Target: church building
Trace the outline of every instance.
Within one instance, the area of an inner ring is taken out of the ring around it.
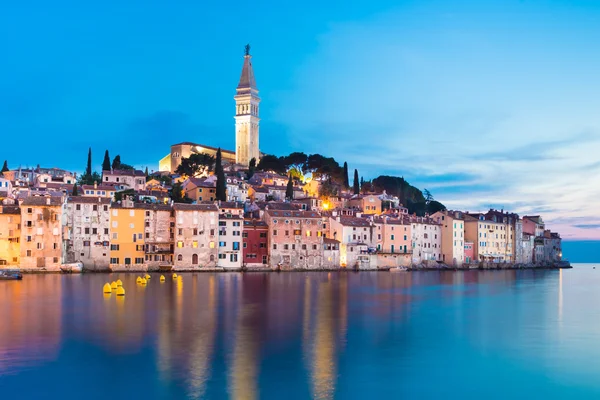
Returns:
[[[250,46],[246,45],[241,77],[237,86],[234,98],[236,104],[235,111],[235,123],[236,145],[235,151],[221,149],[223,162],[234,163],[242,167],[247,167],[251,159],[255,157],[257,164],[260,158],[259,143],[259,105],[260,101],[253,71],[250,52]],[[181,163],[181,159],[195,153],[205,153],[215,156],[217,147],[189,142],[182,142],[171,146],[171,152],[159,161],[159,171],[167,171],[173,173]]]

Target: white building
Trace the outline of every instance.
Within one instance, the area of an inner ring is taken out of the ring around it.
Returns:
[[[374,250],[376,244],[375,231],[376,227],[371,219],[357,217],[333,216],[329,218],[328,225],[329,229],[328,238],[336,240],[340,242],[340,263],[342,267],[363,268],[369,267],[370,260],[369,253],[369,249]]]
[[[241,268],[242,264],[242,242],[243,221],[243,216],[230,214],[223,214],[219,216],[218,238],[219,236],[218,251],[218,266],[221,267],[234,269]]]
[[[414,264],[421,263],[425,261],[442,261],[442,241],[441,226],[429,218],[421,217],[414,217],[411,222],[412,228],[412,245],[413,249],[412,260]]]
[[[226,191],[227,195],[227,201],[232,202],[245,202],[248,197],[248,184],[241,179],[234,177],[227,177]]]
[[[63,256],[67,262],[82,262],[87,270],[104,270],[109,268],[110,254],[110,199],[99,197],[87,197],[75,196],[67,198],[63,221],[66,226],[66,237],[64,237]]]

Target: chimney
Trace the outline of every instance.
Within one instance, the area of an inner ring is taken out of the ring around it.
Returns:
[[[51,199],[52,198],[48,197],[46,199],[46,205],[50,205],[51,203]]]
[[[97,189],[97,181],[94,181],[94,189]]]

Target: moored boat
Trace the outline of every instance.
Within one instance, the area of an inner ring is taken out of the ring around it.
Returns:
[[[12,270],[1,270],[0,273],[0,280],[22,280],[22,276],[21,272]]]

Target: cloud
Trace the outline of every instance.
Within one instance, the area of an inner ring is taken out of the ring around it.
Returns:
[[[582,229],[600,229],[600,223],[598,224],[583,224],[573,225],[574,227]]]

